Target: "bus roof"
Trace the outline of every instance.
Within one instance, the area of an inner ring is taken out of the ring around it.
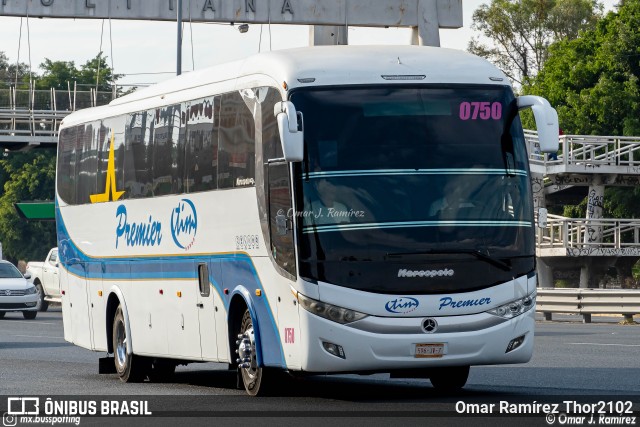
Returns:
[[[209,85],[222,84],[230,90],[246,87],[243,83],[257,76],[267,79],[283,93],[299,87],[374,84],[399,84],[403,83],[436,84],[486,84],[509,85],[509,81],[502,71],[484,59],[459,50],[434,47],[414,46],[317,46],[274,51],[257,54],[241,60],[187,73],[114,100],[107,106],[81,110],[65,118],[63,125],[67,126],[88,121],[167,104],[182,99],[176,94],[195,91],[201,95],[183,100],[211,95],[208,91],[198,91]]]

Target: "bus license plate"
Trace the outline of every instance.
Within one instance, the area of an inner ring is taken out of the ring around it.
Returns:
[[[436,343],[434,344],[416,344],[415,353],[415,358],[441,358],[444,354],[444,343]]]

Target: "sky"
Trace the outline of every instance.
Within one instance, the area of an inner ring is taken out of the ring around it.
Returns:
[[[40,73],[39,65],[47,58],[52,60],[73,61],[79,66],[103,51],[117,74],[125,75],[117,83],[125,85],[139,85],[152,84],[173,77],[176,71],[176,22],[170,22],[79,19],[29,19],[27,32],[27,20],[13,17],[0,17],[0,48],[13,63],[19,58],[20,62],[30,63],[34,72]],[[302,26],[250,25],[249,32],[242,34],[231,25],[184,22],[182,71],[186,72],[242,58],[258,52],[285,48],[307,46],[309,42],[308,27]],[[406,28],[374,28],[350,27],[349,32],[349,44],[409,44],[410,30]],[[440,29],[441,47],[465,50],[472,36],[478,36],[471,28],[473,11],[491,0],[463,0],[463,27],[459,29]],[[607,10],[611,10],[618,0],[601,0]]]

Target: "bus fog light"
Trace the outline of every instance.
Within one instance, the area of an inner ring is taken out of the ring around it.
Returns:
[[[508,353],[516,349],[521,346],[525,339],[524,335],[521,336],[511,340],[508,345],[506,349],[505,353]]]
[[[343,349],[342,346],[335,344],[323,341],[322,344],[325,350],[329,353],[337,357],[339,357],[343,359],[346,359],[346,357]]]

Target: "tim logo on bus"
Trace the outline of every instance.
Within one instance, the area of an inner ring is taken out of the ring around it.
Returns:
[[[417,299],[410,297],[402,297],[386,302],[385,309],[389,312],[397,314],[405,314],[413,311],[419,306],[419,302]]]
[[[171,234],[176,245],[180,248],[188,251],[194,243],[198,225],[197,213],[194,203],[187,199],[182,199],[179,203],[177,207],[173,209],[171,216]]]

